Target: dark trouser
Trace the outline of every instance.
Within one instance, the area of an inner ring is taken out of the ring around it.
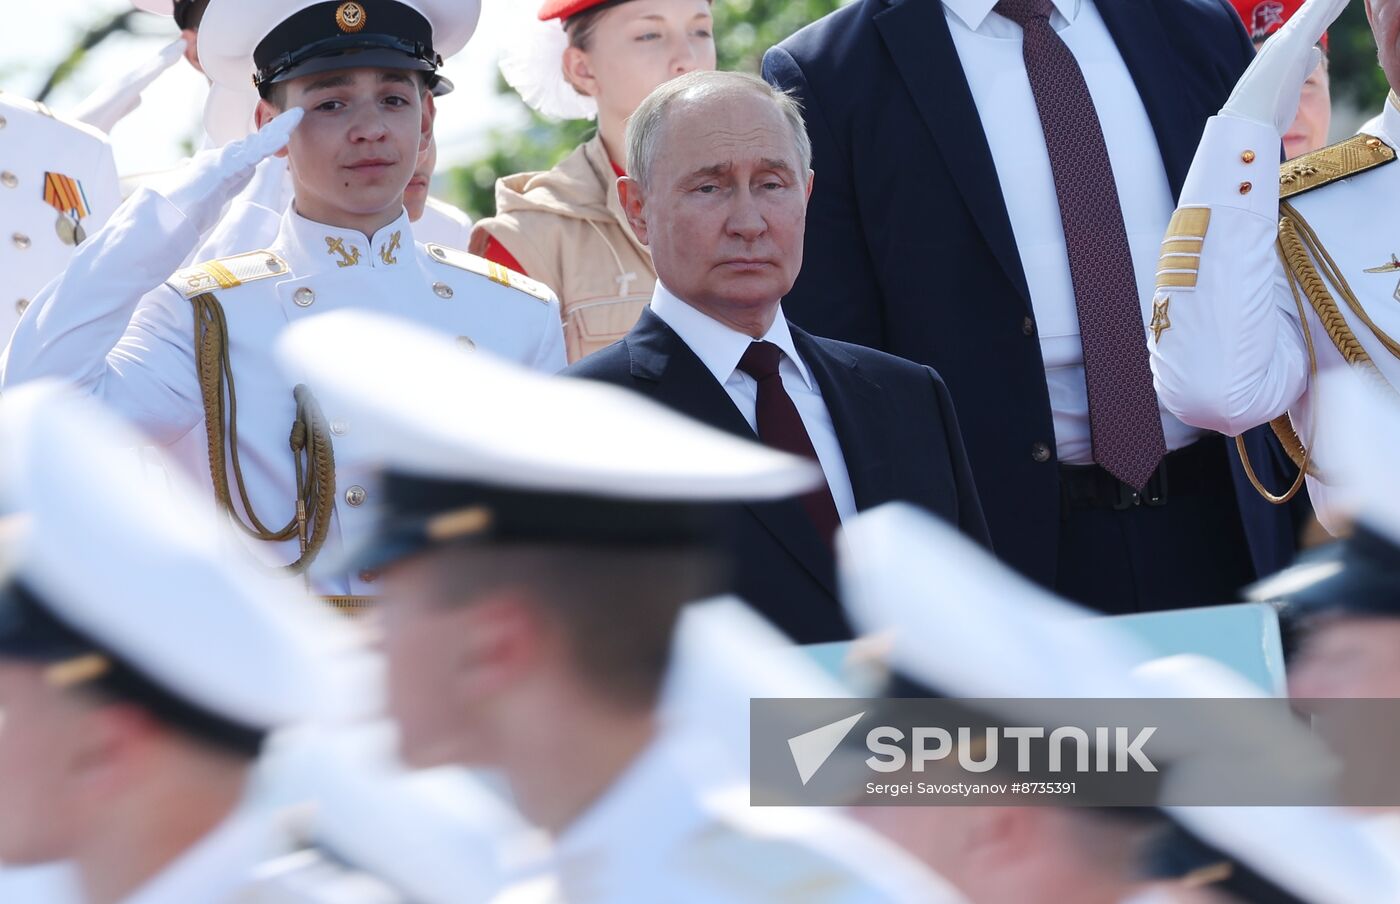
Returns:
[[[1256,578],[1242,525],[1227,460],[1226,439],[1215,435],[1169,454],[1136,502],[1131,491],[1097,466],[1061,466],[1062,503],[1056,591],[1065,597],[1107,613],[1116,614],[1237,602],[1239,589]]]

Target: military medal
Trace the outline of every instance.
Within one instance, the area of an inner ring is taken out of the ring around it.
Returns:
[[[1368,268],[1363,271],[1366,273],[1387,273],[1400,271],[1400,259],[1392,252],[1391,261],[1378,267]],[[1393,292],[1393,298],[1400,302],[1400,282],[1397,282],[1396,288]]]
[[[68,176],[57,173],[47,172],[44,181],[44,201],[60,213],[54,227],[58,236],[65,244],[76,246],[86,239],[86,234],[80,221],[90,214],[90,208],[84,191],[79,181]]]

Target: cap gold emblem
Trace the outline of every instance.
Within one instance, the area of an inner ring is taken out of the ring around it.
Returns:
[[[336,22],[342,31],[349,33],[356,33],[362,30],[366,23],[366,14],[363,6],[355,2],[347,2],[340,5],[336,11]]]

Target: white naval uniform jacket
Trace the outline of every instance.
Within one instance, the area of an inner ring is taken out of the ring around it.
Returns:
[[[1311,335],[1319,373],[1347,365],[1304,296],[1302,321],[1274,242],[1278,237],[1280,182],[1276,162],[1280,156],[1280,139],[1274,129],[1223,115],[1209,119],[1164,245],[1154,298],[1153,337],[1148,338],[1157,393],[1167,408],[1186,423],[1234,436],[1287,412],[1323,477],[1334,458],[1328,438],[1347,431],[1346,424],[1332,424],[1316,401],[1304,329]],[[1400,265],[1376,273],[1364,272],[1391,264],[1400,252],[1400,161],[1359,172],[1288,199],[1317,234],[1370,318],[1390,337],[1400,337]],[[1400,363],[1329,285],[1345,320],[1386,381],[1400,391]],[[1308,491],[1325,526],[1337,521],[1335,492],[1322,481],[1309,476]],[[1400,109],[1388,103],[1377,136],[1392,148],[1400,146]],[[1324,150],[1288,164],[1307,164]],[[1383,153],[1366,148],[1363,138],[1359,154]]]
[[[539,284],[497,270],[495,279],[462,268],[478,261],[464,254],[436,250],[462,266],[447,263],[414,241],[406,213],[371,237],[315,223],[288,209],[270,250],[226,259],[219,269],[238,273],[243,283],[232,289],[219,289],[216,278],[199,266],[171,275],[198,238],[192,225],[163,196],[142,188],[114,215],[107,229],[80,249],[64,276],[46,288],[22,320],[6,353],[0,389],[39,377],[57,377],[77,384],[138,426],[200,484],[211,487],[203,406],[195,370],[193,312],[188,296],[201,286],[212,286],[228,320],[228,346],[238,407],[238,444],[244,480],[255,512],[269,528],[281,528],[295,513],[295,468],[288,441],[296,410],[293,389],[304,377],[280,372],[273,355],[278,334],[292,322],[338,309],[365,308],[400,316],[457,338],[463,349],[479,348],[547,374],[564,367],[565,355],[556,299]],[[335,512],[322,557],[334,556],[342,544],[367,530],[376,494],[357,444],[356,425],[327,409],[337,461]],[[371,575],[317,573],[313,567],[315,591],[331,595],[375,593]],[[258,557],[272,564],[288,564],[299,556],[298,540],[254,543]]]
[[[721,789],[697,776],[696,751],[683,734],[664,735],[639,756],[615,783],[558,838],[553,851],[532,876],[522,876],[492,900],[492,904],[844,904],[954,904],[963,900],[944,880],[866,828],[814,808],[752,808],[746,786]]]
[[[65,268],[75,248],[62,240],[56,227],[60,212],[45,201],[45,175],[50,172],[76,179],[91,212],[79,222],[88,237],[96,233],[121,202],[118,178],[110,145],[99,131],[81,123],[60,119],[44,106],[0,91],[0,338],[7,339],[19,318],[42,288]]]

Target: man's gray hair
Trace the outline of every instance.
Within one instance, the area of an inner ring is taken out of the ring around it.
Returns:
[[[810,169],[812,156],[811,142],[807,133],[799,101],[788,92],[774,88],[759,77],[746,73],[718,71],[694,71],[662,84],[645,98],[630,118],[626,128],[626,162],[628,175],[647,189],[667,113],[673,104],[681,100],[700,100],[719,95],[748,91],[771,100],[784,116],[792,132],[799,163],[799,173],[804,174]]]

